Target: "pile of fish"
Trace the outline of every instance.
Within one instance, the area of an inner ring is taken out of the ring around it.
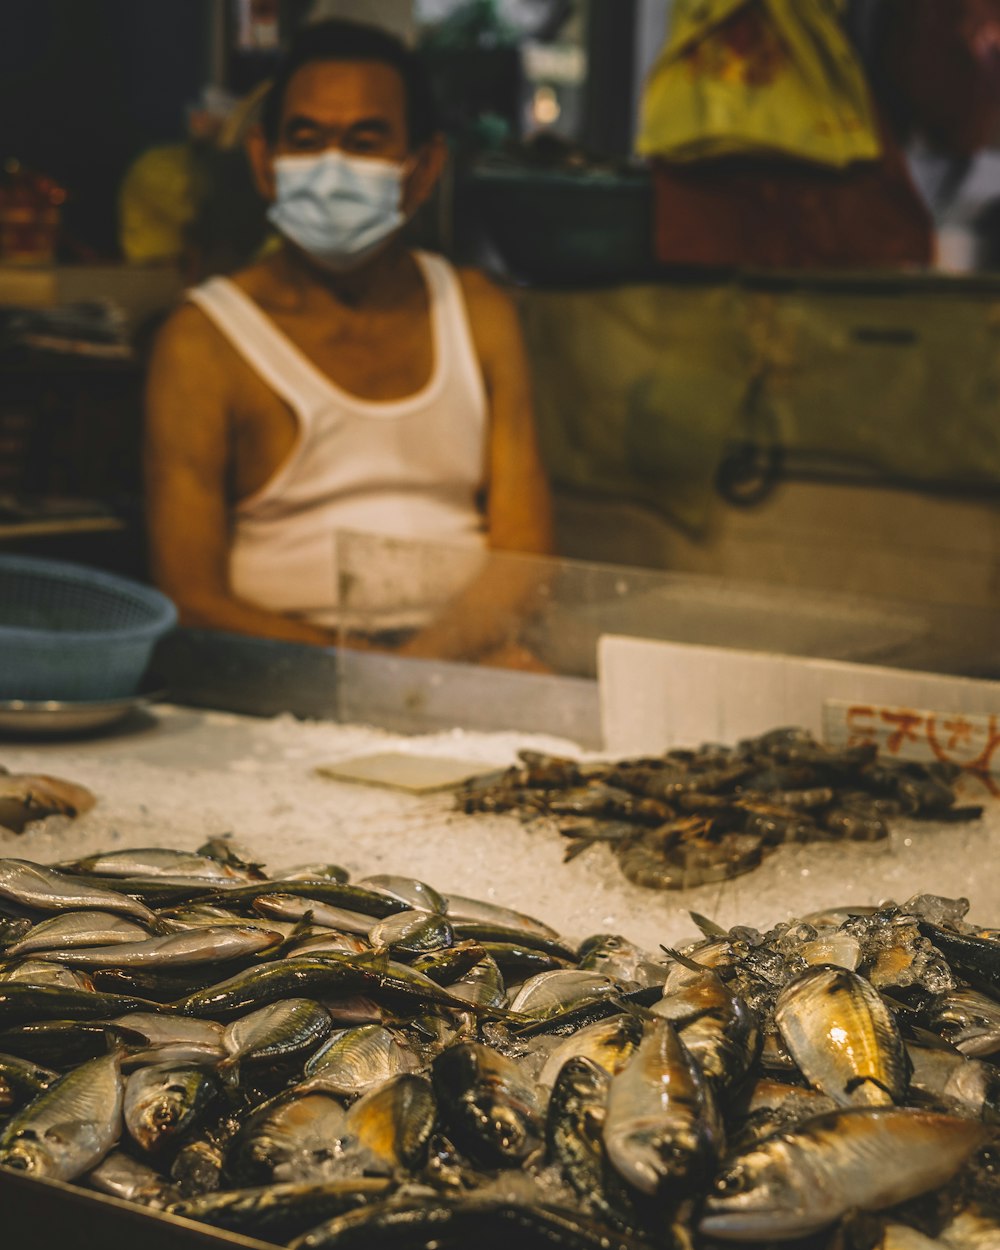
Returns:
[[[610,845],[626,878],[637,885],[657,889],[683,889],[728,879],[755,869],[767,854],[784,843],[842,840],[873,841],[888,837],[891,817],[904,816],[951,822],[979,818],[981,807],[957,806],[954,784],[961,771],[953,764],[904,762],[882,758],[874,744],[827,750],[803,729],[778,729],[731,747],[708,745],[695,750],[673,750],[659,756],[587,763],[522,750],[519,764],[499,774],[471,781],[457,795],[464,812],[515,812],[527,819],[553,817],[568,840],[567,861],[596,844]]]
[[[618,934],[598,934],[574,943],[528,915],[387,874],[350,883],[344,870],[320,863],[271,877],[233,842],[217,838],[195,853],[158,849],[110,852],[55,866],[0,859],[0,1168],[69,1181],[145,1206],[301,1250],[365,1247],[560,1247],[566,1250],[635,1250],[784,1243],[855,1250],[996,1250],[1000,1237],[1000,933],[967,922],[968,902],[931,897],[823,912],[760,932],[692,918],[692,940],[679,950],[642,951]]]

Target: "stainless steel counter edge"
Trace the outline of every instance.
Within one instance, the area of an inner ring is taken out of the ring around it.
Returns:
[[[0,1208],[3,1214],[3,1244],[12,1248],[64,1246],[77,1250],[190,1250],[200,1247],[236,1247],[242,1250],[275,1250],[275,1245],[153,1210],[58,1181],[24,1176],[0,1169]]]

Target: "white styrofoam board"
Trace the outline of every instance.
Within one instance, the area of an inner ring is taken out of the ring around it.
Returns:
[[[1000,713],[1000,683],[859,664],[606,635],[598,643],[598,666],[604,751],[613,755],[638,754],[710,742],[729,743],[784,725],[798,725],[821,737],[824,729],[824,703],[835,700],[984,716]]]

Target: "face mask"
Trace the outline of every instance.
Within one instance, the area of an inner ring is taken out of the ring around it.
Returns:
[[[284,156],[274,159],[277,196],[267,215],[281,233],[326,267],[339,271],[354,268],[376,253],[406,221],[401,205],[405,167],[389,161],[346,156],[335,150],[315,156]]]

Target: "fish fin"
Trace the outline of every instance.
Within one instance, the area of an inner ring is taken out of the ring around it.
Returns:
[[[661,944],[660,949],[671,959],[690,971],[696,972],[701,975],[713,971],[689,957],[684,955],[675,949]]]
[[[597,844],[595,839],[579,838],[567,845],[563,857],[563,863],[569,863],[579,856]]]
[[[123,1055],[148,1047],[148,1040],[145,1034],[119,1024],[106,1024],[103,1029],[109,1051]]]
[[[894,1013],[898,1013],[907,1016],[913,1016],[918,1014],[918,1009],[889,994],[882,990],[878,991],[883,1001]]]
[[[666,1019],[638,1002],[632,1001],[622,996],[610,995],[607,1000],[620,1010],[621,1014],[630,1016],[643,1023]]]
[[[688,914],[703,935],[709,938],[713,938],[728,937],[727,931],[715,922],[708,918],[694,911],[689,910]]]
[[[533,1017],[517,1012],[513,1012],[500,1008],[496,1008],[496,1018],[505,1024],[509,1024],[517,1028],[525,1027],[537,1022]]]
[[[915,1025],[911,1025],[909,1031],[912,1035],[912,1039],[915,1043],[928,1049],[939,1050],[954,1055],[962,1055],[962,1053],[953,1043],[931,1031]]]
[[[895,1102],[895,1097],[886,1085],[876,1077],[867,1075],[859,1075],[848,1080],[845,1084],[844,1089],[845,1093],[849,1095],[855,1092],[858,1088],[869,1084],[874,1086],[887,1095],[891,1102]]]
[[[296,922],[287,937],[268,947],[258,953],[262,959],[281,959],[304,937],[309,935],[313,926],[314,911],[310,909]]]
[[[385,973],[389,972],[390,950],[387,946],[359,954],[351,957],[350,964],[357,969],[378,973]]]

